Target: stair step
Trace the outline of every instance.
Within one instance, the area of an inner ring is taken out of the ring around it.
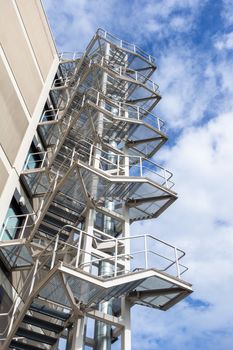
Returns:
[[[59,230],[58,228],[56,229],[53,228],[55,227],[52,227],[46,223],[42,222],[39,227],[39,230],[38,231],[42,232],[48,235],[53,237],[56,236]],[[68,237],[68,235],[60,233],[60,239],[66,241]]]
[[[12,348],[18,350],[43,350],[42,348],[38,347],[28,344],[26,344],[26,343],[14,340],[12,340],[9,346],[9,348]]]
[[[54,345],[58,339],[53,337],[40,333],[27,329],[20,327],[19,327],[16,333],[17,336],[24,337],[31,340],[36,341],[40,343],[44,343],[50,345]]]
[[[58,227],[60,230],[63,226],[68,225],[72,225],[75,223],[66,219],[55,215],[51,213],[47,212],[43,219],[43,221],[44,221],[49,224],[53,226]],[[67,226],[66,231],[71,231],[71,228],[68,228]]]
[[[56,323],[49,322],[45,320],[33,316],[27,315],[24,316],[23,322],[31,325],[36,326],[40,328],[45,329],[49,331],[51,331],[55,333],[61,333],[64,328],[63,326],[55,324]]]
[[[36,312],[47,316],[52,317],[58,320],[65,321],[70,317],[70,315],[69,313],[65,313],[61,311],[56,310],[46,307],[46,306],[35,303],[34,303],[30,306],[29,310],[35,311]]]
[[[55,202],[52,202],[48,210],[48,212],[50,212],[56,215],[63,217],[68,217],[68,219],[74,222],[76,222],[79,215],[79,213],[74,211],[59,204]]]

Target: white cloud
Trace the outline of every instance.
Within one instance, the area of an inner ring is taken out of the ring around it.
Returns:
[[[158,107],[158,112],[168,123],[172,128],[183,128],[192,124],[199,122],[205,118],[208,109],[209,114],[214,110],[216,114],[216,98],[219,93],[217,82],[218,72],[215,71],[211,72],[212,63],[208,55],[203,55],[186,45],[177,42],[160,55],[158,64],[159,68],[157,73],[154,76],[155,81],[159,83],[163,98]]]
[[[140,323],[147,322],[148,328],[142,332],[147,340],[153,338],[166,343],[166,339],[170,339],[170,348],[185,349],[195,349],[199,346],[193,342],[200,338],[210,338],[205,345],[205,349],[222,349],[226,340],[226,349],[230,350],[230,338],[232,342],[232,334],[226,334],[223,343],[221,334],[233,328],[232,311],[229,305],[231,299],[233,274],[232,263],[233,237],[232,232],[233,228],[232,205],[233,181],[232,153],[233,147],[233,127],[232,123],[233,113],[220,115],[205,125],[195,128],[191,127],[184,131],[176,145],[164,151],[163,156],[169,169],[174,170],[176,186],[180,199],[156,221],[146,223],[142,226],[135,223],[134,230],[140,232],[152,233],[184,249],[187,254],[184,261],[191,269],[182,277],[193,283],[194,291],[193,298],[205,301],[210,306],[204,307],[192,307],[185,302],[178,305],[172,310],[168,311],[167,315],[157,312],[155,316],[151,311],[141,309],[140,314],[143,320],[134,319],[135,328],[140,328]],[[148,344],[148,349],[155,349]],[[140,349],[140,345],[135,347],[135,350]],[[211,341],[211,333],[215,340]]]
[[[223,9],[221,14],[225,22],[225,26],[228,26],[232,24],[233,22],[233,4],[232,0],[223,0]]]
[[[233,49],[233,37],[231,32],[227,34],[219,32],[217,36],[208,38],[213,47],[206,50],[182,37],[182,33],[190,32],[195,27],[200,9],[207,2],[198,0],[134,1],[125,2],[113,0],[107,1],[64,0],[62,6],[51,0],[44,0],[52,26],[60,46],[65,50],[83,50],[96,29],[101,26],[126,40],[130,38],[138,44],[154,43],[153,52],[158,59],[158,70],[153,79],[159,83],[163,98],[157,109],[157,114],[166,121],[171,128],[178,129],[181,133],[173,146],[162,150],[155,158],[164,160],[168,169],[173,171],[179,198],[159,219],[132,225],[132,232],[153,234],[185,250],[187,254],[184,262],[191,268],[184,278],[193,283],[195,292],[192,297],[206,302],[210,307],[193,307],[185,301],[166,313],[142,308],[136,309],[133,313],[134,335],[133,350],[167,349],[192,350],[196,349],[215,350],[220,349],[231,350],[233,341],[233,326],[231,304],[232,284],[233,218],[232,214],[233,174],[232,158],[233,148],[233,87],[232,80],[233,64],[225,52]],[[226,26],[233,22],[233,1],[224,0],[222,13]]]
[[[230,33],[223,35],[216,41],[214,45],[216,49],[221,50],[225,49],[232,50],[233,48],[233,32],[230,32]]]

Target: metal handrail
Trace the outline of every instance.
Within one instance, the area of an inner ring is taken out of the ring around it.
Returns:
[[[59,58],[62,62],[63,59],[64,61],[69,60],[73,60],[80,59],[83,55],[83,53],[81,52],[63,52],[59,53]]]
[[[42,115],[40,121],[41,122],[50,121],[54,121],[58,120],[59,116],[59,112],[63,111],[61,110],[63,109],[60,109],[56,108],[58,109],[50,108],[52,109],[45,110]]]
[[[31,270],[27,276],[25,280],[21,290],[19,291],[15,297],[12,302],[12,305],[7,313],[4,313],[4,316],[8,316],[15,308],[15,304],[19,301],[18,308],[17,308],[18,310],[15,310],[15,312],[19,310],[19,305],[20,305],[23,300],[25,295],[26,295],[26,292],[31,289],[31,283],[28,283],[30,280],[36,269],[36,264],[34,264]],[[8,328],[9,324],[13,325],[14,317],[14,315],[12,315],[12,317],[8,320],[7,325],[5,329],[0,335],[4,335]],[[9,329],[8,334],[10,331]],[[25,288],[26,285],[26,290]],[[0,315],[2,315],[1,313]]]
[[[143,254],[145,261],[145,269],[156,268],[155,266],[150,266],[147,255],[151,253],[169,262],[169,265],[160,271],[166,271],[175,265],[177,273],[176,277],[180,279],[182,274],[189,269],[179,262],[185,255],[184,251],[170,244],[151,235],[139,235],[127,237],[116,238],[99,230],[94,230],[94,235],[87,233],[87,232],[70,225],[65,225],[58,231],[57,235],[52,238],[46,246],[36,257],[36,261],[29,274],[28,275],[20,292],[16,295],[8,312],[0,315],[7,316],[13,311],[12,317],[8,319],[7,325],[4,331],[0,335],[4,334],[9,327],[8,335],[10,331],[17,313],[21,310],[19,307],[22,302],[25,303],[25,296],[30,295],[33,289],[36,277],[51,258],[50,269],[51,269],[55,266],[56,254],[62,250],[58,247],[65,246],[70,247],[77,250],[75,265],[73,268],[84,268],[87,266],[93,266],[93,264],[105,261],[112,263],[114,266],[113,276],[117,276],[118,274],[122,274],[122,270],[118,271],[118,263],[122,264],[123,259],[130,259],[139,254]],[[99,258],[93,259],[93,254],[90,253],[81,248],[82,246],[84,236],[90,237],[97,240],[99,242],[106,242],[104,243],[113,242],[115,245],[115,255],[104,258]],[[132,241],[138,239],[143,239],[144,243],[144,249],[140,249],[133,252],[118,254],[119,246],[123,244],[127,241]],[[148,243],[148,239],[152,239],[155,243],[160,243],[170,248],[174,251],[174,259],[170,258],[152,250],[150,245]],[[78,232],[79,236],[76,240],[78,246],[60,240],[60,234],[67,228],[71,229],[74,232]],[[79,264],[81,254],[86,254],[91,256],[90,261]],[[38,268],[39,261],[42,256],[46,256],[46,252],[50,253]],[[131,272],[125,269],[123,272],[125,274]],[[101,237],[95,235],[95,231]],[[184,271],[179,271],[181,267]],[[52,249],[49,248],[53,245]]]
[[[135,70],[131,69],[127,72],[127,71],[128,70],[121,66],[113,67],[111,66],[111,62],[110,62],[103,56],[98,54],[93,58],[88,58],[89,64],[89,69],[92,65],[96,64],[100,66],[100,67],[104,67],[107,70],[112,72],[120,77],[123,77],[130,78],[136,82],[142,84],[147,88],[152,91],[156,93],[159,92],[159,88],[158,84],[157,84],[149,78],[141,73]]]
[[[24,170],[31,169],[41,168],[49,166],[49,159],[48,155],[53,152],[49,151],[41,151],[39,152],[29,153],[25,162],[24,169]],[[30,163],[36,164],[38,166],[32,167],[30,166]],[[34,157],[39,157],[37,158],[39,159],[35,159]],[[40,156],[41,158],[40,160],[39,158]],[[32,157],[32,161],[31,159]]]
[[[102,108],[111,113],[111,111],[107,107],[115,109],[113,116],[116,117],[127,119],[143,120],[146,123],[153,127],[154,127],[160,131],[165,131],[165,122],[160,118],[149,111],[148,111],[142,107],[123,102],[119,102],[111,99],[102,93],[92,88],[89,88],[86,93],[86,99],[91,101]],[[106,101],[109,101],[109,104],[106,104]],[[126,117],[122,117],[123,114]],[[149,122],[152,121],[152,123]]]
[[[117,271],[118,259],[127,258],[136,254],[143,253],[145,258],[145,268],[148,269],[149,268],[148,261],[148,254],[151,253],[164,259],[172,263],[162,270],[164,271],[168,270],[171,266],[176,265],[177,275],[178,279],[187,270],[186,266],[180,264],[179,260],[185,256],[185,252],[182,250],[170,244],[151,235],[139,235],[127,237],[116,238],[109,235],[101,231],[93,229],[95,233],[96,232],[103,237],[106,237],[106,239],[90,234],[86,232],[71,225],[64,225],[58,232],[56,236],[52,239],[46,247],[40,254],[37,259],[47,251],[49,246],[54,242],[54,247],[52,255],[52,259],[50,268],[53,268],[54,266],[56,254],[58,250],[58,243],[63,246],[68,246],[73,248],[77,250],[77,254],[76,258],[75,267],[83,268],[83,267],[92,265],[96,262],[106,261],[113,261],[115,266],[114,275],[117,275]],[[82,249],[82,240],[84,236],[96,239],[100,242],[113,242],[115,246],[115,255],[104,258],[92,259],[93,255],[90,253]],[[135,252],[126,253],[122,254],[118,254],[118,246],[126,241],[138,240],[139,239],[144,239],[144,249],[141,249]],[[151,245],[148,244],[148,239],[152,239],[154,242],[159,243],[167,247],[171,248],[174,252],[174,261],[170,258],[164,256],[151,250]],[[66,228],[70,228],[74,232],[79,232],[78,245],[76,246],[71,244],[60,240],[60,235]],[[91,256],[90,262],[86,262],[79,265],[79,261],[81,253],[86,254]],[[184,267],[184,271],[180,272],[180,267]]]
[[[111,170],[115,170],[117,176],[126,176],[147,177],[153,181],[154,180],[149,177],[154,175],[159,177],[163,181],[161,185],[165,185],[166,188],[171,188],[174,184],[170,179],[172,178],[173,174],[168,170],[156,163],[145,157],[140,156],[126,155],[119,154],[119,153],[107,152],[83,139],[79,141],[83,141],[88,147],[90,152],[82,150],[82,154],[86,154],[87,158],[86,162],[91,166],[97,167],[95,160],[98,160],[98,168],[104,171],[108,172]],[[80,152],[73,148],[72,152],[70,152],[71,164],[80,158]],[[47,160],[48,150],[43,152],[38,152],[39,154],[43,154],[43,158],[40,161],[41,168],[43,168],[45,164],[49,165]],[[129,164],[129,172],[128,174],[125,166],[126,160]],[[32,156],[38,153],[29,154],[28,159]],[[69,159],[69,157],[66,153],[65,160]],[[136,174],[131,173],[135,169]],[[107,166],[108,170],[105,170],[105,166]],[[96,155],[97,151],[100,154]],[[158,173],[157,169],[161,170]]]
[[[143,121],[150,126],[162,132],[166,132],[165,123],[163,120],[149,111],[142,107],[123,102],[116,101],[108,97],[104,94],[98,91],[93,88],[89,88],[85,93],[83,98],[86,102],[90,101],[113,115],[114,118],[122,118],[126,121],[127,119],[130,120],[134,119],[138,121]],[[40,121],[43,122],[56,121],[66,116],[66,115],[59,117],[59,113],[63,110],[61,109],[49,109],[44,111]],[[78,112],[75,110],[71,110],[71,114],[72,112]],[[51,120],[46,120],[46,118],[50,118],[51,114]],[[114,109],[114,113],[111,112],[111,109]]]
[[[155,58],[152,56],[148,54],[143,50],[138,47],[134,44],[129,43],[126,41],[120,39],[104,30],[100,28],[97,31],[97,35],[98,35],[108,41],[109,41],[114,44],[120,48],[125,49],[132,52],[133,53],[135,53],[139,55],[154,65],[155,65]]]
[[[8,216],[3,224],[0,234],[0,241],[2,240],[4,233],[7,230],[10,219],[15,218],[25,218],[25,221],[21,224],[18,226],[13,226],[9,228],[11,229],[22,229],[18,238],[19,239],[21,239],[22,238],[26,228],[31,227],[34,225],[34,219],[32,224],[28,224],[28,222],[29,218],[33,216],[36,217],[36,213],[34,211],[33,213],[21,214],[13,216]]]

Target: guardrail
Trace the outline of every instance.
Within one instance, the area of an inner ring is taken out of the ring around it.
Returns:
[[[24,170],[35,169],[39,169],[50,166],[49,165],[49,156],[53,153],[50,151],[41,151],[39,152],[29,153],[25,162],[24,169]]]
[[[84,140],[80,140],[80,149],[74,148],[69,153],[64,155],[60,152],[59,156],[64,158],[64,165],[66,168],[71,166],[76,161],[80,159],[89,165],[113,175],[118,176],[145,177],[156,182],[160,185],[170,189],[174,186],[174,182],[171,181],[173,174],[168,170],[156,163],[144,157],[139,156],[123,155],[119,153],[115,153],[112,151],[106,151]],[[43,152],[33,153],[28,155],[28,160],[25,165],[25,170],[35,169],[35,168],[39,169],[49,165],[49,154],[48,150]],[[39,154],[42,158],[36,162],[34,156]],[[31,168],[30,165],[30,158],[31,162]]]
[[[142,84],[150,90],[154,92],[160,92],[158,91],[159,87],[158,84],[155,83],[149,78],[137,71],[132,69],[128,69],[122,66],[114,66],[112,65],[110,60],[109,60],[105,57],[101,55],[95,55],[94,59],[90,59],[90,63],[89,67],[93,64],[97,63],[99,65],[118,75],[123,78],[124,78],[124,76],[133,80],[138,83]]]
[[[12,305],[8,312],[0,314],[6,327],[0,334],[0,338],[5,338],[10,332],[19,314],[33,291],[34,286],[41,280],[41,273],[46,274],[45,266],[50,271],[61,259],[61,254],[67,255],[66,252],[69,251],[70,261],[64,263],[73,269],[80,268],[91,274],[105,279],[124,275],[131,272],[135,272],[139,270],[155,268],[157,270],[168,273],[180,279],[182,275],[188,268],[179,262],[186,255],[183,251],[174,246],[151,235],[140,235],[128,237],[115,238],[95,228],[92,235],[71,225],[65,225],[49,242],[44,248],[36,257],[35,263],[27,277],[20,292],[13,298]],[[97,255],[98,250],[103,244],[112,247],[113,255],[109,254],[109,256],[104,258]],[[74,242],[70,243],[60,240],[60,235],[67,229],[73,232]],[[108,271],[108,275],[99,276],[96,266],[101,263],[106,263],[111,267]],[[92,247],[96,247],[95,253],[91,253],[83,248],[87,239],[92,239]],[[125,261],[130,261],[131,265],[130,269],[126,269]],[[130,247],[130,251],[125,253],[125,246]],[[42,263],[40,265],[40,259],[43,255]]]
[[[97,31],[97,35],[109,41],[120,48],[125,49],[128,51],[130,51],[133,53],[135,53],[142,57],[147,61],[155,65],[155,59],[153,56],[149,55],[143,50],[138,47],[134,44],[129,43],[126,41],[120,39],[111,34],[104,30],[100,28]]]
[[[81,52],[63,52],[59,53],[59,59],[64,61],[69,60],[73,60],[80,59],[82,57],[83,53]]]
[[[87,100],[89,100],[94,103],[98,106],[104,109],[108,112],[113,114],[114,117],[129,119],[133,119],[143,121],[153,127],[165,133],[166,131],[165,122],[160,118],[154,115],[154,114],[139,106],[125,103],[116,101],[111,99],[100,92],[92,88],[90,88],[85,95]]]
[[[21,240],[24,236],[25,238],[25,233],[28,229],[29,232],[30,230],[34,224],[36,218],[36,214],[34,213],[29,213],[27,214],[23,214],[11,216],[8,216],[6,220],[3,224],[2,228],[0,232],[0,241],[5,240],[10,240],[16,238]]]
[[[169,273],[180,279],[183,273],[187,271],[187,267],[179,262],[184,257],[185,252],[178,248],[170,244],[151,235],[140,235],[127,237],[115,238],[108,234],[96,229],[93,230],[93,235],[75,227],[70,225],[65,225],[49,243],[43,251],[51,254],[51,270],[55,265],[57,260],[61,259],[61,253],[66,254],[66,248],[73,257],[68,264],[73,268],[79,268],[88,270],[92,274],[96,275],[96,264],[102,262],[107,262],[111,264],[112,270],[110,277],[121,275],[142,269],[147,269],[154,268],[163,272]],[[97,255],[97,250],[101,248],[101,244],[112,246],[113,255],[109,254],[109,256],[104,258]],[[60,240],[60,235],[68,229],[76,237],[73,244]],[[86,251],[83,247],[87,239],[91,239],[93,247],[96,247],[95,253]],[[125,269],[124,262],[129,260],[131,261],[131,266],[129,270]],[[130,251],[124,252],[124,246],[130,247]]]

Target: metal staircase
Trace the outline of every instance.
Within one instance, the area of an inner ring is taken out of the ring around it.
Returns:
[[[124,338],[122,349],[130,349],[129,335],[125,336],[130,308],[135,304],[166,310],[192,292],[191,285],[180,278],[187,268],[180,263],[184,252],[152,236],[144,235],[133,236],[128,230],[133,221],[156,218],[178,198],[173,190],[172,173],[150,159],[167,140],[165,123],[151,112],[161,98],[157,85],[150,78],[156,67],[154,58],[135,46],[116,38],[99,28],[83,55],[66,53],[60,56],[60,65],[50,92],[51,106],[46,105],[36,132],[43,146],[41,151],[29,154],[21,174],[21,181],[36,212],[23,215],[16,239],[0,243],[0,252],[10,269],[17,271],[22,281],[12,302],[12,307],[5,316],[6,326],[0,337],[3,350],[10,348],[22,350],[58,349],[60,338],[66,339],[68,349],[80,349],[86,344],[96,350],[110,349],[112,343],[121,334]],[[90,340],[85,334],[84,320],[95,319],[95,336]],[[6,238],[6,232],[15,229],[9,217],[0,236]],[[105,335],[105,340],[98,338],[100,333]],[[78,334],[75,327],[82,327]]]

